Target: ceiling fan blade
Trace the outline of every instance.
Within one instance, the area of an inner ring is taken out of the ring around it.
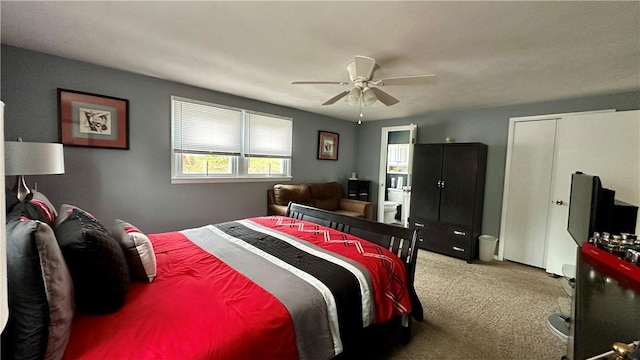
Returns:
[[[330,84],[343,85],[347,85],[350,83],[346,82],[328,81],[294,81],[290,83],[295,85],[300,84]]]
[[[350,90],[346,90],[342,92],[328,100],[324,103],[321,105],[329,105],[333,104],[339,100],[344,97],[348,94]]]
[[[374,68],[375,70],[376,63],[375,59],[369,57],[361,56],[355,56],[355,67],[356,77],[365,79],[370,80],[373,74]]]
[[[393,105],[399,102],[400,101],[389,94],[380,89],[375,87],[371,87],[370,89],[374,92],[378,100],[384,104],[384,105],[389,106]]]
[[[419,75],[411,76],[395,77],[379,79],[375,81],[375,85],[387,86],[394,85],[417,85],[426,84],[437,83],[438,79],[437,75]]]

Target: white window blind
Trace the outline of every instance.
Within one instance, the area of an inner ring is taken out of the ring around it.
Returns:
[[[237,157],[242,151],[242,111],[201,104],[197,102],[179,98],[173,98],[174,126],[173,136],[174,152],[179,153],[232,155]]]
[[[272,181],[276,179],[285,181],[291,178],[291,166],[293,135],[293,119],[184,98],[171,96],[172,108],[172,141],[171,164],[172,183],[225,182],[244,181]]]
[[[291,158],[292,154],[292,120],[274,117],[265,115],[246,112],[245,117],[245,156],[250,157]]]

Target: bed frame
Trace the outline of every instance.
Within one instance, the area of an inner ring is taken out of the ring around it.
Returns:
[[[308,221],[340,231],[370,241],[388,249],[402,259],[405,265],[407,276],[407,283],[412,305],[411,317],[420,322],[424,320],[423,309],[414,287],[414,280],[418,249],[417,245],[419,229],[410,229],[392,225],[376,222],[362,218],[348,216],[296,203],[289,203],[287,210],[287,216],[296,219]],[[395,327],[388,324],[381,324],[381,326],[370,326],[377,329],[366,329],[368,334],[362,336],[371,342],[371,333],[380,330],[381,334],[374,334],[378,337],[388,339],[392,337],[390,333],[395,331]],[[411,322],[409,316],[405,316],[401,319],[395,319],[395,323],[399,322],[402,326],[400,333],[402,343],[410,341],[411,331]]]

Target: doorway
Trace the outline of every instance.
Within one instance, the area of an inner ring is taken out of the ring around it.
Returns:
[[[403,126],[382,127],[381,132],[378,203],[377,220],[381,222],[393,223],[407,227],[410,205],[411,173],[413,162],[413,147],[416,142],[417,130],[417,125],[411,124]],[[385,202],[387,202],[386,209],[386,219],[385,216]],[[391,213],[395,207],[395,213]]]

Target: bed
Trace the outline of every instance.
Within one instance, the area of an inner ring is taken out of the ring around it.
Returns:
[[[360,357],[370,346],[371,339],[396,340],[398,333],[403,341],[410,340],[411,318],[422,321],[422,307],[413,287],[416,257],[417,231],[336,214],[331,212],[291,203],[286,215],[250,218],[179,231],[148,235],[154,249],[157,271],[152,283],[133,282],[129,285],[126,300],[118,310],[107,314],[87,314],[80,311],[73,317],[69,341],[64,350],[64,359],[320,359]],[[74,277],[76,300],[78,296],[78,283]]]

